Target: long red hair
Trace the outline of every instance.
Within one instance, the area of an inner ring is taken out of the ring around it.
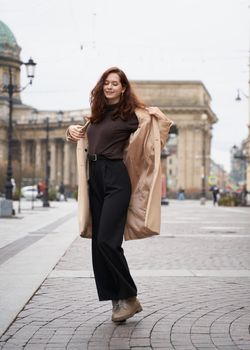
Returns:
[[[124,72],[120,69],[116,67],[113,67],[108,69],[104,72],[99,80],[96,85],[91,92],[90,99],[91,111],[91,115],[90,122],[99,122],[102,118],[102,116],[105,111],[105,107],[107,106],[107,102],[103,91],[103,87],[105,82],[107,78],[110,73],[116,73],[120,77],[120,81],[125,90],[121,97],[116,109],[113,113],[113,119],[119,117],[124,120],[127,120],[134,112],[136,108],[145,108],[145,104],[141,101],[138,98],[133,91],[131,85]]]

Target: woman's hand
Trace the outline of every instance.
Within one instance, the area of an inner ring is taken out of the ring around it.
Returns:
[[[154,116],[158,118],[158,120],[163,120],[168,122],[172,125],[174,124],[172,120],[171,120],[157,107],[150,107],[146,108],[146,109],[152,117],[153,116]]]
[[[145,109],[150,113],[148,114],[153,115],[157,117],[161,117],[162,115],[162,114],[161,110],[157,107],[149,107]]]
[[[83,126],[81,125],[70,125],[68,129],[68,131],[70,135],[71,138],[75,141],[77,141],[81,139],[81,137],[82,139],[84,135]]]

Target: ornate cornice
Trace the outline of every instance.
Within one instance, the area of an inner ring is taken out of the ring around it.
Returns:
[[[185,112],[189,114],[193,113],[198,114],[207,113],[212,124],[217,122],[218,120],[217,116],[216,115],[212,110],[211,108],[207,106],[201,105],[202,106],[193,107],[185,106],[179,107],[181,106],[165,106],[161,107],[161,109],[163,112],[176,114],[181,114],[185,113]]]
[[[211,96],[202,81],[198,80],[132,80],[131,83],[133,85],[138,85],[138,87],[142,88],[154,85],[167,86],[165,87],[172,85],[183,86],[191,86],[193,85],[198,86],[202,86],[206,93],[209,97],[211,100]]]

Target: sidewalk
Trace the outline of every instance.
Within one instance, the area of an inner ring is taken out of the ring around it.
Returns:
[[[91,241],[78,237],[76,218],[74,214],[75,203],[58,203],[58,207],[30,215],[28,222],[37,222],[37,214],[44,223],[36,228],[44,237],[11,257],[0,265],[1,281],[5,278],[10,281],[6,288],[1,287],[0,296],[11,293],[11,287],[18,285],[12,292],[12,297],[0,304],[2,317],[2,306],[10,307],[17,296],[23,283],[23,278],[15,280],[18,274],[12,267],[19,268],[21,260],[24,266],[36,271],[38,262],[50,261],[40,278],[40,287],[19,313],[16,319],[0,339],[0,349],[20,350],[61,349],[78,350],[89,349],[93,350],[112,349],[120,350],[131,349],[176,349],[180,350],[203,349],[221,349],[225,350],[238,349],[250,350],[250,213],[250,208],[214,208],[211,203],[201,206],[198,201],[170,201],[170,206],[162,206],[162,222],[161,235],[149,239],[125,242],[124,249],[133,276],[137,284],[140,299],[144,310],[125,323],[115,324],[111,321],[111,302],[98,302],[92,272],[90,251]],[[64,218],[66,213],[73,216],[59,227],[58,220]],[[54,225],[52,230],[55,234],[47,234],[49,225]],[[33,228],[28,231],[26,225],[26,237],[28,232],[37,232]],[[17,235],[15,226],[13,237]],[[4,267],[5,275],[1,272]],[[62,245],[58,251],[58,244]],[[30,281],[34,280],[31,274]],[[63,255],[68,246],[67,253]]]
[[[0,334],[2,334],[32,296],[67,249],[77,235],[76,202],[51,202],[51,208],[43,208],[41,200],[36,202],[34,210],[31,209],[31,203],[23,201],[21,213],[12,218],[7,219],[0,218],[0,278],[1,282],[0,287]],[[17,203],[13,203],[16,210],[17,208]]]

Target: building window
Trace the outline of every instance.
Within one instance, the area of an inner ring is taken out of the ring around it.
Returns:
[[[4,86],[9,84],[9,74],[6,72],[4,72],[3,75],[3,84]]]
[[[3,75],[3,85],[5,86],[9,84],[9,74],[8,72],[4,72]],[[13,85],[17,85],[17,77],[16,72],[15,74],[12,70],[12,83]]]

